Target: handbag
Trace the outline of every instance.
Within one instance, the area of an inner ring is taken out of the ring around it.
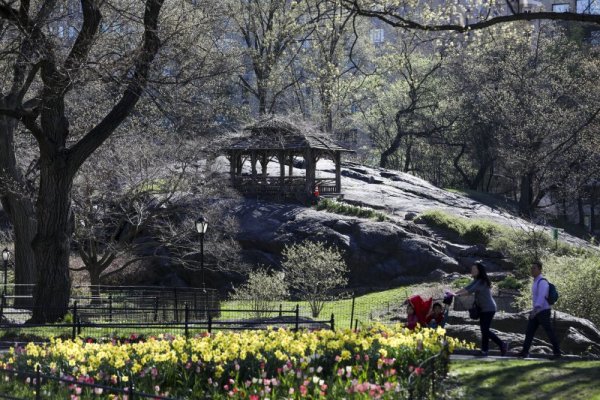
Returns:
[[[469,307],[468,313],[469,311],[469,316],[471,319],[478,320],[480,317],[481,309],[475,301],[470,309]]]

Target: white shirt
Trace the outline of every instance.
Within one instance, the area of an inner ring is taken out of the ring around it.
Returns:
[[[548,309],[552,309],[548,302],[547,298],[549,294],[549,285],[547,280],[540,273],[534,280],[532,286],[533,313],[533,314],[537,314],[541,311]]]

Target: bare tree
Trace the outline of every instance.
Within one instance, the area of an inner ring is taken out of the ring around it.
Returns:
[[[230,9],[230,15],[239,32],[251,74],[240,73],[239,77],[242,87],[258,101],[258,114],[274,113],[278,100],[289,88],[296,84],[296,78],[286,72],[297,57],[303,43],[310,34],[312,24],[301,2],[282,0],[232,0],[228,2]]]
[[[158,22],[163,0],[148,0],[137,13],[142,16],[138,25],[141,38],[139,46],[128,62],[127,72],[122,82],[122,93],[103,118],[77,137],[75,143],[68,142],[72,137],[66,98],[73,88],[83,82],[79,80],[89,62],[102,63],[94,49],[101,32],[102,10],[110,5],[93,0],[82,0],[80,7],[82,17],[77,34],[72,43],[58,42],[52,38],[50,27],[58,7],[54,1],[43,1],[39,7],[31,7],[30,1],[21,1],[18,8],[6,3],[0,4],[0,22],[9,31],[6,36],[17,51],[15,55],[3,60],[13,68],[12,83],[3,85],[1,114],[4,122],[2,136],[4,141],[2,163],[7,167],[6,174],[21,186],[25,186],[23,174],[16,170],[14,149],[11,145],[18,120],[35,139],[39,152],[39,184],[35,208],[32,201],[26,202],[20,217],[13,213],[14,232],[21,231],[30,221],[35,220],[35,231],[30,224],[26,230],[30,239],[37,271],[37,282],[34,294],[34,310],[32,320],[37,322],[54,321],[66,313],[70,292],[70,280],[68,267],[70,250],[70,239],[73,229],[73,215],[71,211],[71,189],[74,176],[85,161],[120,125],[132,111],[146,85],[152,62],[159,49]],[[16,210],[21,199],[10,195],[3,198],[11,211]]]
[[[74,208],[76,215],[74,242],[84,265],[73,270],[88,271],[94,295],[98,293],[97,285],[137,263],[157,261],[180,268],[201,271],[200,255],[200,243],[194,229],[194,218],[201,214],[208,218],[211,226],[210,233],[207,237],[207,269],[212,271],[239,270],[239,246],[233,237],[238,225],[228,214],[229,209],[237,203],[237,196],[229,189],[221,186],[222,177],[220,173],[212,171],[206,163],[199,165],[198,157],[211,158],[204,148],[184,140],[178,140],[165,136],[160,147],[153,144],[156,138],[136,134],[131,137],[122,137],[111,139],[103,153],[92,157],[83,167],[75,181]],[[137,141],[135,147],[126,146],[133,140]]]

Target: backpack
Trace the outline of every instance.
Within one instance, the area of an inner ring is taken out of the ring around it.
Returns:
[[[559,294],[557,289],[555,285],[549,282],[546,278],[544,278],[540,279],[540,281],[545,279],[549,286],[548,296],[546,298],[547,302],[548,300],[549,305],[554,305],[557,301],[559,297]],[[539,286],[539,282],[538,280],[538,284]]]

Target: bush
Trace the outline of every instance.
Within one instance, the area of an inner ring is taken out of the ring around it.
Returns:
[[[371,219],[375,219],[380,222],[387,220],[387,216],[384,214],[367,207],[361,207],[355,206],[340,202],[328,199],[321,199],[315,208],[318,210],[324,210],[330,212],[339,214]]]
[[[501,289],[520,290],[525,286],[522,281],[518,280],[514,276],[510,275],[505,278],[505,279],[498,283],[498,287]]]
[[[462,277],[457,279],[452,282],[452,287],[455,288],[460,289],[465,287],[472,282],[472,278],[466,277]]]
[[[252,310],[257,318],[265,317],[268,314],[260,311],[268,310],[272,302],[284,300],[288,297],[288,289],[287,284],[284,279],[284,274],[280,272],[270,274],[263,268],[251,272],[246,283],[235,290],[232,296],[232,300],[250,301]]]
[[[285,272],[285,277],[290,287],[301,295],[303,299],[309,302],[313,317],[318,317],[332,289],[347,285],[347,267],[340,253],[337,249],[325,247],[324,243],[305,241],[307,242],[286,247],[283,253],[285,259],[282,265]]]
[[[560,296],[554,308],[573,315],[591,320],[595,325],[600,326],[600,255],[587,255],[579,256],[549,256],[544,258],[543,275],[556,286]],[[521,289],[519,303],[522,307],[531,308],[531,287],[529,283]]]
[[[560,256],[586,256],[589,252],[587,249],[573,246],[563,242],[556,242],[541,228],[530,228],[532,229],[504,230],[501,235],[494,236],[488,246],[493,249],[501,252],[515,264],[516,270],[517,278],[525,278],[529,277],[529,270],[530,266],[533,261],[542,259],[551,255]]]
[[[414,222],[422,222],[432,227],[441,229],[447,233],[455,240],[459,240],[471,244],[480,244],[487,245],[493,238],[501,233],[503,229],[500,225],[484,220],[473,220],[448,214],[441,211],[436,210],[432,211],[428,211],[418,216]]]

